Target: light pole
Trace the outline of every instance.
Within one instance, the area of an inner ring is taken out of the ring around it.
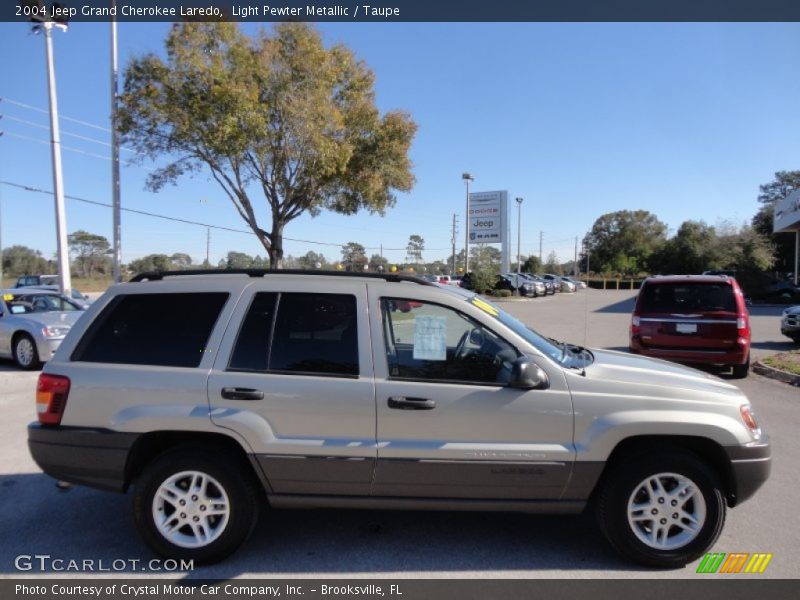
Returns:
[[[41,24],[45,39],[50,114],[51,144],[56,222],[58,269],[60,292],[67,293],[71,288],[71,278],[67,240],[67,229],[64,205],[64,197],[62,173],[60,139],[55,74],[53,61],[52,32],[53,27],[66,28],[64,24],[46,21]]]
[[[465,251],[464,274],[466,275],[469,271],[469,250],[470,218],[470,201],[469,190],[470,182],[474,181],[474,177],[468,172],[464,172],[462,175],[462,180],[464,180],[466,187],[466,208],[465,239]]]
[[[521,250],[521,207],[524,199],[520,197],[516,197],[516,201],[518,205],[518,241],[517,264],[517,275],[519,276],[521,269],[520,261],[521,257],[520,248]]]
[[[111,24],[111,134],[112,156],[112,194],[113,206],[112,210],[113,230],[113,278],[115,283],[120,283],[122,279],[121,270],[121,214],[119,145],[116,127],[116,122],[118,102],[118,77],[117,26],[116,17],[112,17]],[[111,5],[116,10],[116,0],[112,0]]]

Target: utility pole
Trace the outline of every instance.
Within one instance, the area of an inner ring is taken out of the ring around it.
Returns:
[[[543,235],[543,231],[540,231],[539,248],[539,261],[541,265],[542,263],[542,255]]]
[[[468,172],[463,172],[462,177],[466,185],[466,206],[465,241],[465,245],[464,276],[469,272],[469,246],[470,220],[470,201],[469,188],[470,182],[474,181],[474,177]]]
[[[586,262],[587,260],[586,268],[586,270],[587,278],[590,272],[590,247],[589,243],[585,243]]]
[[[576,235],[575,239],[574,260],[575,270],[575,274],[576,278],[579,274],[578,257],[578,238]]]
[[[118,75],[117,30],[116,18],[112,16],[111,23],[111,130],[112,166],[113,240],[113,278],[116,283],[121,282],[121,210],[120,187],[119,142],[116,130],[116,123],[118,96]],[[112,0],[111,4],[112,8],[116,8],[116,0]]]
[[[40,26],[44,33],[46,56],[50,112],[51,143],[56,221],[57,247],[59,286],[62,293],[68,293],[71,288],[71,278],[67,240],[67,229],[64,202],[60,139],[56,86],[53,56],[52,31],[53,27],[60,26],[66,29],[66,26],[52,21],[43,21]]]
[[[211,267],[210,258],[210,250],[211,234],[210,227],[207,227],[207,233],[206,256],[206,263],[209,269]]]
[[[516,201],[518,205],[518,241],[517,262],[517,266],[516,273],[517,271],[518,280],[521,271],[521,267],[520,263],[521,259],[521,207],[524,199],[520,197],[516,197]],[[519,294],[519,287],[518,292]]]
[[[453,215],[451,233],[452,255],[452,268],[451,266],[452,275],[455,276],[456,274],[456,248],[457,226],[457,215],[454,213]]]

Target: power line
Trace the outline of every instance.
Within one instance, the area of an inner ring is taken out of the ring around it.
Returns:
[[[129,208],[122,208],[121,210],[127,212],[187,224],[225,231],[250,235],[255,235],[252,231],[244,230],[175,217]],[[342,248],[347,243],[336,243],[294,238],[284,236],[283,240],[287,241],[332,247]],[[0,184],[31,192],[52,195],[54,192],[18,183],[0,180]],[[112,208],[112,204],[97,201],[66,194],[64,198],[103,207]],[[391,248],[383,247],[383,251],[405,251],[407,248]],[[367,250],[380,250],[381,246],[376,247],[363,247]],[[438,251],[450,249],[432,248],[426,250]]]
[[[59,113],[59,117],[64,120],[73,122],[77,124],[110,133],[111,129],[66,116]],[[43,109],[4,97],[0,97],[0,102],[7,102],[13,105],[45,114],[49,114],[48,111]]]
[[[112,157],[89,152],[61,144],[61,149],[74,153],[83,155],[94,158],[110,161]],[[51,142],[49,141],[8,131],[3,131],[2,133],[9,136],[50,146]],[[155,171],[155,169],[141,165],[129,161],[121,163],[124,165],[139,168],[150,171]]]
[[[50,131],[48,126],[9,115],[0,115],[0,119],[6,119],[37,128]],[[68,136],[109,147],[113,146],[110,143],[90,137],[62,130],[60,133]],[[129,148],[121,147],[119,148],[128,152],[144,155],[145,154]]]

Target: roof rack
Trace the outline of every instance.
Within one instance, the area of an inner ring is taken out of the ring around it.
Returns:
[[[246,275],[253,278],[271,275],[318,275],[336,277],[353,277],[384,280],[388,282],[401,282],[406,281],[423,285],[436,286],[431,282],[415,276],[391,273],[363,273],[342,271],[286,269],[281,270],[259,269],[253,268],[251,269],[208,269],[164,271],[150,271],[137,274],[128,281],[132,282],[153,281],[162,280],[166,277],[197,275]]]

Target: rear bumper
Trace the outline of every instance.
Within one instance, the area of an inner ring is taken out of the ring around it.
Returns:
[[[731,463],[734,487],[731,505],[737,505],[752,497],[755,493],[768,479],[771,471],[771,451],[768,438],[764,437],[760,442],[744,446],[729,446],[724,448]]]
[[[729,365],[734,364],[744,364],[749,360],[750,346],[749,342],[745,344],[738,344],[729,350],[718,350],[678,348],[651,346],[644,345],[638,337],[634,336],[630,339],[629,348],[632,353],[679,362],[705,364]]]
[[[121,492],[125,490],[125,472],[129,451],[140,434],[115,432],[105,429],[43,426],[38,423],[33,423],[28,426],[28,443],[30,452],[34,460],[43,471],[56,479],[106,490]]]

